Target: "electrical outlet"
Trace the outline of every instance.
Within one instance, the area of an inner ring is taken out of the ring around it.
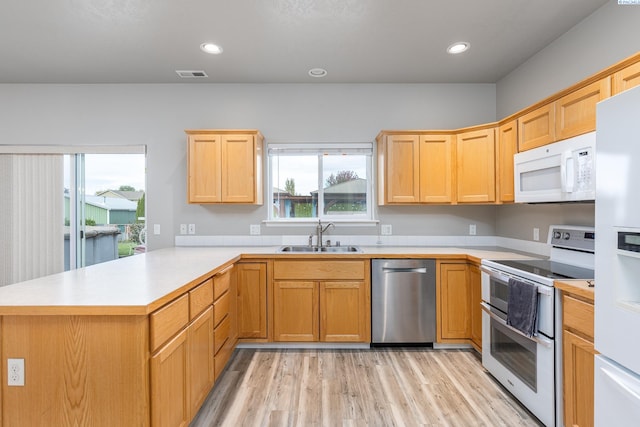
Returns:
[[[469,227],[469,235],[476,235],[476,224],[470,224]]]
[[[385,225],[381,225],[381,235],[392,235],[392,225],[390,224],[383,224]]]
[[[188,224],[188,234],[193,235],[196,233],[195,228],[195,224]]]
[[[25,372],[24,359],[22,358],[16,359],[8,358],[8,386],[25,386]]]
[[[261,229],[259,224],[251,224],[250,227],[250,235],[260,235],[261,233]]]
[[[533,240],[535,241],[539,241],[540,239],[539,228],[533,228]]]
[[[182,235],[186,235],[187,233],[187,225],[185,224],[180,224],[180,234]]]
[[[160,235],[161,233],[161,231],[160,224],[153,224],[153,231],[154,235]]]

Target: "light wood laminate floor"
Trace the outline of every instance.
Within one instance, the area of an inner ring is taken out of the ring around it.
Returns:
[[[386,349],[348,350],[238,349],[192,423],[191,427],[226,426],[497,426],[538,426],[541,425],[482,368],[479,355],[472,350],[436,350],[408,348]]]

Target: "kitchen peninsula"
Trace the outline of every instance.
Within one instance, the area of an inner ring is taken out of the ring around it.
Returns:
[[[0,427],[19,425],[157,425],[159,419],[176,416],[188,422],[194,415],[224,366],[235,345],[238,328],[235,307],[238,284],[226,275],[237,262],[272,261],[281,259],[364,260],[367,266],[371,258],[420,257],[476,263],[485,258],[517,258],[526,256],[502,248],[482,249],[447,247],[363,247],[363,253],[294,255],[278,253],[274,247],[169,248],[0,288],[0,354],[3,366]],[[23,387],[7,385],[7,359],[24,359],[25,383]],[[166,376],[165,362],[181,368]],[[176,409],[163,404],[168,401],[179,404]],[[196,375],[188,371],[200,367]]]

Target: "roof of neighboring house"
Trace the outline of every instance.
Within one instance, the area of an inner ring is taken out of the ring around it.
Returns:
[[[136,202],[144,196],[144,191],[131,191],[109,190],[101,191],[96,193],[96,196],[102,196],[110,198],[121,198]]]
[[[86,196],[85,199],[87,203],[97,206],[103,207],[109,210],[120,210],[135,211],[137,208],[137,202],[117,197],[93,196]]]
[[[367,193],[367,183],[366,179],[358,178],[353,180],[342,182],[326,188],[324,190],[324,194],[350,194]],[[315,190],[310,193],[316,193],[319,191]]]

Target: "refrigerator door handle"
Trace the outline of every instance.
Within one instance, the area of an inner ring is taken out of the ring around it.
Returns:
[[[632,396],[636,401],[640,401],[640,389],[635,385],[631,383],[627,380],[621,376],[611,371],[605,367],[602,367],[601,370],[607,377],[627,393],[627,394]]]

